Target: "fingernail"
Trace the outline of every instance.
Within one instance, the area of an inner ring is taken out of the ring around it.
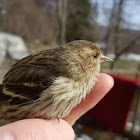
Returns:
[[[8,132],[0,132],[0,140],[14,140],[13,136]]]

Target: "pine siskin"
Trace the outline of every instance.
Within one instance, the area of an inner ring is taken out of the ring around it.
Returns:
[[[33,55],[26,57],[15,64],[12,67],[4,77],[4,79],[0,87],[0,125],[2,125],[19,120],[29,118],[45,118],[49,119],[62,118],[68,115],[72,109],[84,99],[94,85],[96,81],[96,77],[99,73],[100,67],[100,62],[105,61],[110,61],[111,59],[102,55],[101,51],[94,43],[84,40],[80,40],[78,41],[73,41],[61,47],[49,50],[42,51]]]

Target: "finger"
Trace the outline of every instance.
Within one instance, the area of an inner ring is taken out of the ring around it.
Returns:
[[[65,120],[71,125],[73,125],[78,118],[84,114],[89,110],[95,106],[105,95],[109,90],[113,87],[114,81],[112,77],[106,74],[102,73],[98,76],[98,80],[99,80],[95,85],[91,92],[86,96],[85,100],[84,100],[70,112],[70,114],[66,117],[63,119]]]
[[[47,139],[52,140],[70,140],[74,139],[74,133],[72,127],[65,121],[60,119],[58,123],[58,120],[51,120],[49,121],[41,119],[25,119],[27,120],[23,120],[19,121],[6,125],[2,127],[0,127],[0,140],[49,140]]]

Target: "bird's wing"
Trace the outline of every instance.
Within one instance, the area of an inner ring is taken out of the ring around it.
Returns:
[[[26,101],[34,100],[38,99],[43,90],[46,90],[52,83],[53,78],[54,78],[50,73],[49,75],[48,71],[42,68],[26,67],[24,69],[23,67],[21,71],[20,68],[17,70],[15,71],[18,73],[15,73],[11,71],[10,73],[11,73],[7,80],[6,81],[8,82],[3,82],[3,90],[1,94],[0,95],[0,99],[9,103],[13,105],[14,104],[19,104]],[[16,78],[16,81],[12,82],[12,79],[10,78]]]
[[[59,76],[60,73],[55,71],[55,66],[51,65],[54,63],[52,62],[51,64],[45,63],[47,64],[42,64],[39,60],[35,60],[29,57],[29,58],[28,57],[18,62],[20,63],[15,64],[9,72],[5,75],[3,83],[3,90],[1,94],[0,95],[0,100],[5,103],[11,104],[11,105],[23,103],[24,102],[38,99],[42,92],[42,91],[47,89],[52,83],[53,79],[54,79]],[[26,61],[24,60],[29,59],[28,61]],[[27,62],[25,63],[23,63],[23,61]],[[48,60],[46,57],[46,61]]]

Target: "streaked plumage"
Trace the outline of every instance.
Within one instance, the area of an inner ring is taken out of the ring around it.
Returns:
[[[78,41],[74,41],[67,44],[58,48],[42,51],[38,53],[29,56],[21,60],[14,65],[4,77],[4,79],[0,87],[0,113],[1,125],[22,119],[29,118],[45,118],[49,119],[62,118],[68,115],[72,108],[73,108],[82,101],[81,100],[85,98],[87,93],[89,93],[95,82],[100,69],[100,65],[99,62],[103,59],[102,54],[100,50],[96,45],[91,42],[83,40]]]

